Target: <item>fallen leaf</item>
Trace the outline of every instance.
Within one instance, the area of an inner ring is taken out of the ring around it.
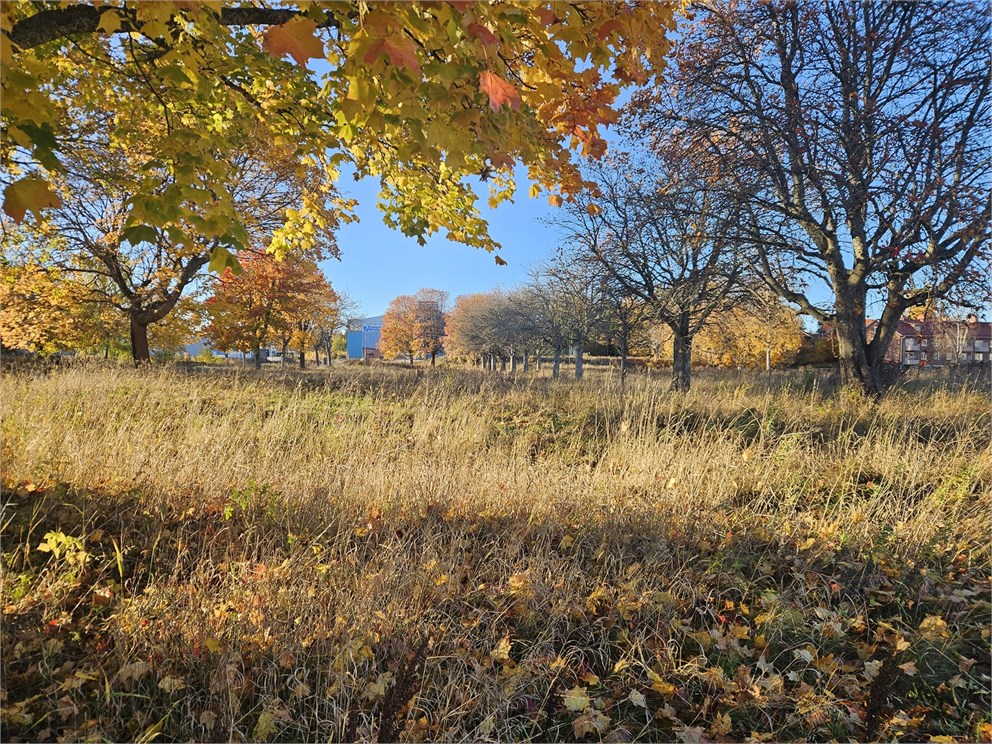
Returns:
[[[563,697],[563,701],[566,708],[571,711],[582,711],[586,709],[590,706],[590,699],[586,688],[577,686],[567,691],[566,691]]]

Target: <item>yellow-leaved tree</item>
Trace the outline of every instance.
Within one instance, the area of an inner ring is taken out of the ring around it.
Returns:
[[[513,167],[526,166],[533,196],[547,190],[553,204],[582,188],[571,151],[594,156],[606,150],[600,129],[617,118],[613,106],[624,84],[652,82],[662,69],[678,4],[639,2],[334,2],[291,2],[279,7],[187,1],[57,4],[11,1],[0,4],[4,211],[15,221],[40,214],[64,200],[52,180],[78,145],[77,127],[104,112],[101,122],[110,147],[116,152],[155,151],[134,169],[141,176],[122,217],[122,226],[162,229],[196,223],[199,240],[211,247],[219,271],[246,242],[243,214],[235,206],[232,159],[247,131],[258,129],[263,140],[292,148],[297,163],[319,170],[325,187],[343,170],[379,179],[386,223],[420,239],[444,229],[450,239],[494,251],[497,247],[475,205],[477,187],[485,182],[494,204],[514,195]],[[333,193],[325,188],[297,208],[286,210],[270,248],[282,253],[293,239],[306,245]]]

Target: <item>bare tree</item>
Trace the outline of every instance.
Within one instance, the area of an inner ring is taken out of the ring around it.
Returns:
[[[532,290],[543,296],[543,305],[547,313],[544,324],[552,336],[557,334],[554,374],[557,376],[562,341],[566,341],[573,347],[575,363],[574,376],[580,380],[584,375],[583,360],[585,345],[603,329],[608,291],[603,277],[594,272],[590,272],[578,256],[563,250],[557,253],[553,259],[536,268],[536,281],[532,281]]]
[[[752,1],[733,4],[709,3],[683,31],[665,84],[636,96],[629,110],[643,128],[667,130],[673,121],[720,160],[722,178],[745,203],[748,230],[758,266],[770,287],[805,313],[837,329],[842,382],[875,397],[884,392],[883,360],[905,310],[946,295],[963,282],[981,278],[989,263],[989,13],[980,3],[844,2],[791,3]],[[874,305],[880,310],[876,333],[870,339],[866,331],[867,312]]]
[[[687,391],[691,383],[691,349],[694,336],[703,328],[712,312],[728,304],[741,272],[735,238],[737,219],[736,202],[727,198],[715,184],[718,178],[705,152],[686,147],[673,135],[657,153],[621,154],[594,166],[587,174],[594,188],[564,204],[554,221],[583,255],[598,264],[624,296],[646,303],[655,319],[669,326],[674,337],[672,389]]]

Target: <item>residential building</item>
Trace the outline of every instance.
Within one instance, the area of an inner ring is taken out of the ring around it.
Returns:
[[[965,321],[942,318],[923,320],[905,319],[901,320],[885,357],[887,362],[909,366],[937,366],[988,363],[992,357],[992,323],[978,321],[976,314],[970,314]],[[867,325],[868,339],[872,338],[878,325],[878,320],[868,320]]]

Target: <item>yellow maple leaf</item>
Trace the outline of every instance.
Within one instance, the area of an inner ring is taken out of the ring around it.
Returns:
[[[30,176],[16,181],[5,188],[4,195],[3,211],[17,223],[22,222],[27,211],[32,211],[40,219],[40,210],[47,207],[57,208],[62,205],[61,198],[50,189],[49,183],[37,176]]]
[[[563,699],[564,704],[567,709],[571,711],[582,711],[586,709],[590,706],[590,700],[586,687],[577,686],[565,692]]]
[[[508,660],[511,647],[511,642],[508,636],[505,636],[490,653],[491,658],[498,662],[504,662]]]

